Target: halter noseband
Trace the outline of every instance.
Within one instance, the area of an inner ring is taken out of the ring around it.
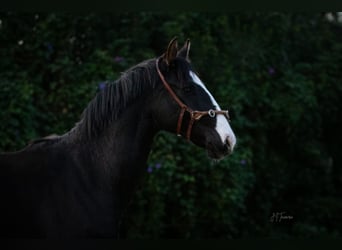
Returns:
[[[207,111],[195,111],[190,108],[181,101],[172,89],[165,79],[161,72],[159,68],[159,62],[161,58],[156,59],[156,68],[159,75],[165,87],[171,96],[176,102],[180,107],[181,109],[178,120],[176,132],[178,136],[181,136],[181,131],[183,119],[185,111],[187,111],[190,115],[190,120],[187,131],[186,136],[186,140],[190,140],[191,133],[194,122],[200,120],[202,117],[207,115],[213,118],[218,114],[224,114],[229,121],[229,115],[228,110],[215,110],[211,109]]]

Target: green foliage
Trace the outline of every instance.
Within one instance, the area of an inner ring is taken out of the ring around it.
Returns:
[[[155,145],[149,160],[146,179],[137,195],[138,202],[133,204],[127,217],[128,222],[131,227],[128,228],[128,235],[133,238],[182,237],[192,238],[211,237],[230,237],[237,232],[235,222],[240,214],[245,211],[244,198],[254,181],[250,165],[247,160],[250,154],[249,150],[241,150],[228,159],[218,162],[214,162],[208,158],[204,150],[190,145],[182,139],[165,133],[160,133],[155,140]],[[154,226],[147,232],[146,224],[150,224]],[[135,211],[141,211],[138,215]]]
[[[35,122],[34,115],[36,111],[34,106],[32,104],[33,86],[24,81],[19,85],[8,81],[2,80],[0,83],[0,90],[1,88],[0,97],[1,101],[0,104],[0,108],[2,111],[0,114],[0,138],[2,138],[0,141],[0,148],[9,147],[23,147],[26,143],[20,139],[22,138],[30,138],[35,137],[35,130],[34,132]],[[14,138],[15,140],[10,139]]]
[[[172,37],[177,35],[180,41],[191,38],[191,58],[196,69],[222,107],[229,108],[232,119],[231,125],[239,140],[233,156],[218,162],[211,161],[204,150],[187,143],[182,139],[164,132],[159,134],[155,139],[143,182],[126,214],[123,226],[127,238],[216,238],[265,237],[279,238],[302,237],[341,237],[341,225],[342,159],[340,155],[342,95],[342,59],[341,26],[327,22],[320,14],[250,13],[142,13],[92,14],[44,13],[32,14],[0,13],[0,109],[0,150],[5,151],[20,149],[31,139],[53,133],[63,133],[72,127],[103,81],[116,79],[122,71],[141,61],[161,54]],[[285,212],[294,219],[278,222],[270,222],[271,215],[278,212]]]

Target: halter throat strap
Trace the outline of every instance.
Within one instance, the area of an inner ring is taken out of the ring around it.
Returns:
[[[200,120],[203,116],[207,115],[213,118],[218,114],[222,114],[226,116],[229,121],[229,115],[228,110],[215,110],[211,109],[207,111],[194,111],[181,101],[172,89],[165,79],[159,68],[159,62],[161,58],[161,57],[156,60],[156,68],[159,76],[164,86],[169,93],[173,99],[180,107],[180,113],[178,119],[176,132],[178,136],[181,136],[181,132],[182,124],[185,112],[186,110],[190,115],[190,121],[187,130],[186,134],[186,138],[189,142],[191,135],[191,133],[194,122]]]

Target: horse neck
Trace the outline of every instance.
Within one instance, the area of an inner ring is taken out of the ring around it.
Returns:
[[[138,172],[138,168],[144,166],[146,163],[148,155],[150,151],[153,138],[157,131],[152,118],[149,114],[148,110],[145,109],[146,105],[141,99],[126,109],[122,114],[118,120],[114,122],[112,126],[109,126],[107,130],[97,138],[95,144],[97,148],[102,148],[102,156],[111,164],[113,178],[121,178],[126,177],[130,174],[134,175]]]
[[[149,106],[150,102],[149,98],[141,97],[123,111],[119,118],[111,124],[98,135],[88,139],[85,134],[81,132],[83,129],[77,129],[73,133],[73,144],[77,145],[78,150],[82,151],[87,160],[86,164],[92,168],[96,172],[100,173],[102,180],[110,185],[111,189],[114,193],[114,197],[116,201],[120,206],[124,206],[129,199],[144,172],[146,168],[146,162],[150,151],[154,136],[158,131],[155,126],[149,111]],[[81,128],[82,122],[79,127]]]

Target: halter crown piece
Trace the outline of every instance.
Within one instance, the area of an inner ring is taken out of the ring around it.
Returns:
[[[159,62],[161,58],[156,59],[156,68],[160,78],[163,82],[164,86],[174,100],[179,105],[181,109],[178,120],[176,132],[178,136],[181,136],[181,130],[184,114],[186,110],[190,115],[190,120],[187,131],[186,136],[186,138],[189,142],[190,138],[192,129],[194,122],[199,120],[204,116],[208,115],[208,116],[213,118],[218,114],[220,114],[225,115],[228,120],[230,119],[229,116],[228,110],[215,110],[211,109],[207,111],[195,111],[190,108],[180,100],[165,79],[159,68]]]

